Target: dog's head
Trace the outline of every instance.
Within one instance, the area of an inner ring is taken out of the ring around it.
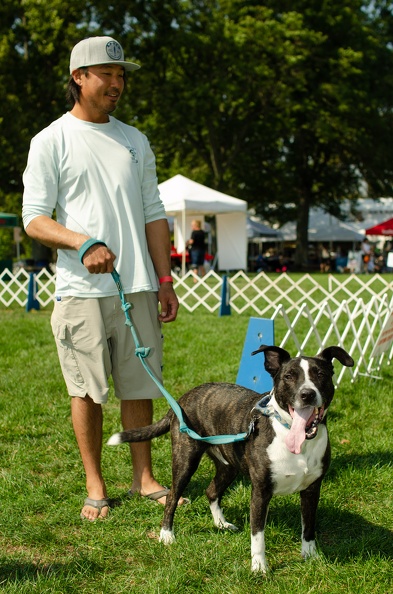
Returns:
[[[295,453],[300,453],[300,447],[304,439],[312,439],[316,435],[319,423],[324,417],[334,395],[334,385],[332,379],[334,372],[332,361],[334,357],[342,364],[350,368],[355,364],[351,356],[342,347],[334,346],[326,348],[315,357],[300,357],[292,358],[287,351],[279,347],[262,345],[258,350],[253,352],[252,355],[263,352],[265,356],[265,368],[273,378],[274,384],[274,397],[279,407],[292,417],[292,425],[288,445],[289,449]]]

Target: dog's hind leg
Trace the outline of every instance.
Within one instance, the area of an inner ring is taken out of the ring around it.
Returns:
[[[301,551],[303,558],[318,557],[318,555],[315,538],[316,516],[320,493],[322,478],[320,478],[303,491],[300,492],[302,524],[302,546]]]
[[[175,537],[173,529],[174,516],[176,511],[178,502],[184,491],[198,467],[198,466],[206,447],[198,444],[187,436],[179,434],[174,439],[172,433],[172,486],[167,496],[160,536],[159,540],[165,544],[170,544],[175,541]]]
[[[236,526],[226,520],[221,507],[221,501],[223,494],[228,486],[232,483],[238,473],[236,469],[223,463],[215,457],[211,457],[216,467],[216,474],[206,490],[206,494],[208,499],[215,526],[222,529],[228,529],[234,531],[239,530]]]

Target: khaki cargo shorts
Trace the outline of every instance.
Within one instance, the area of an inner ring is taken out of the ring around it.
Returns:
[[[160,391],[143,366],[139,358],[135,354],[135,344],[130,327],[125,325],[125,317],[119,296],[112,297],[91,298],[65,297],[55,303],[51,319],[52,329],[56,342],[61,367],[70,397],[83,397],[88,394],[96,403],[106,403],[109,389],[108,378],[112,375],[116,398],[127,400],[142,399],[154,399],[162,396]],[[158,380],[162,382],[162,340],[161,325],[158,319],[158,305],[157,294],[153,292],[141,292],[125,296],[126,300],[133,305],[129,311],[140,345],[152,348],[145,360]]]

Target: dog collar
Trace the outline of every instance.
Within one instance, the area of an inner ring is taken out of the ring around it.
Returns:
[[[291,427],[281,416],[270,402],[274,392],[272,392],[262,398],[254,407],[251,412],[256,411],[267,417],[273,417],[277,419],[285,428],[290,429]]]

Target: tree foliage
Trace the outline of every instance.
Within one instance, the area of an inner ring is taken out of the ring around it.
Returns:
[[[156,151],[160,182],[179,172],[212,187],[245,199],[271,223],[297,218],[297,264],[306,261],[308,217],[309,209],[317,204],[337,215],[343,198],[355,199],[366,182],[369,196],[391,195],[393,178],[392,109],[392,11],[389,2],[376,1],[366,6],[359,0],[268,0],[264,2],[232,0],[118,0],[117,5],[99,0],[83,3],[69,0],[66,11],[60,0],[4,0],[1,6],[0,85],[4,97],[0,121],[0,209],[20,212],[22,187],[21,180],[31,136],[66,110],[64,97],[70,48],[80,39],[91,34],[112,34],[120,40],[128,58],[138,61],[143,67],[129,78],[127,92],[116,114],[147,133]]]

